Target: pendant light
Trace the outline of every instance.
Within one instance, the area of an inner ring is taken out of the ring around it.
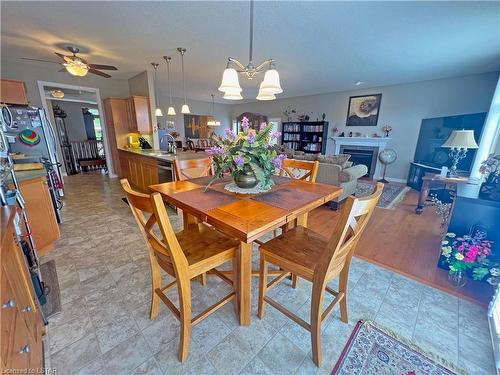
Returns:
[[[212,102],[212,119],[207,122],[207,125],[210,126],[220,126],[220,121],[217,121],[215,117],[214,102],[214,94],[211,94]]]
[[[162,117],[163,115],[161,109],[158,105],[158,100],[157,81],[157,69],[159,65],[160,64],[152,62],[151,65],[153,66],[154,70],[154,77],[155,105],[155,116],[158,117]]]
[[[184,104],[182,105],[181,112],[183,114],[190,114],[190,110],[186,99],[185,80],[184,67],[184,55],[186,51],[186,49],[181,47],[178,47],[177,49],[181,55],[182,71],[183,90],[184,98]]]
[[[171,57],[169,56],[163,56],[167,64],[167,79],[169,91],[169,105],[167,113],[167,115],[173,116],[176,115],[175,108],[173,107],[172,100],[172,92],[170,80],[170,65]]]
[[[274,68],[274,59],[268,59],[264,61],[257,66],[253,64],[253,37],[254,15],[254,0],[250,0],[250,9],[249,52],[249,61],[246,66],[236,59],[228,57],[226,68],[223,73],[221,84],[218,90],[224,92],[223,99],[236,100],[244,99],[241,94],[242,89],[239,83],[238,73],[244,74],[248,79],[252,79],[255,75],[263,71],[267,68],[264,78],[260,86],[259,92],[256,99],[261,100],[272,100],[276,99],[275,95],[283,92],[281,86],[278,71]]]

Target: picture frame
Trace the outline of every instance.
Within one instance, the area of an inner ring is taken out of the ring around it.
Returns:
[[[349,97],[349,102],[346,122],[346,126],[377,126],[380,109],[382,93],[377,94],[354,96]]]

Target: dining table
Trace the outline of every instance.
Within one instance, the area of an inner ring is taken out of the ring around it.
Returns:
[[[182,210],[184,217],[184,226],[201,221],[206,223],[225,234],[239,240],[240,245],[236,261],[238,279],[235,286],[239,308],[239,319],[240,325],[251,325],[251,299],[252,255],[253,243],[261,237],[281,227],[285,228],[292,223],[298,225],[307,226],[307,214],[311,211],[338,197],[342,194],[342,188],[337,186],[319,183],[314,183],[277,176],[273,177],[274,184],[269,191],[256,194],[248,194],[232,193],[225,189],[226,185],[233,181],[229,176],[211,182],[212,177],[204,177],[188,180],[168,182],[149,186],[151,192],[159,192],[165,202]]]

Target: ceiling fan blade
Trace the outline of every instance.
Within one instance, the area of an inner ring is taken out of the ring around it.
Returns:
[[[58,70],[58,72],[67,72],[67,70],[64,66],[62,69]]]
[[[60,64],[60,62],[45,60],[40,59],[26,58],[23,57],[20,59],[32,61],[45,62],[51,63]]]
[[[109,65],[95,64],[88,64],[89,67],[94,69],[105,70],[116,70],[118,69],[114,66]]]
[[[63,59],[65,59],[66,56],[60,53],[56,52],[55,53],[56,55]]]
[[[90,73],[98,75],[106,78],[110,78],[112,76],[108,74],[92,68],[91,68],[87,71]]]

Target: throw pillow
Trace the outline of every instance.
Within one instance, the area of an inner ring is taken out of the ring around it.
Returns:
[[[318,156],[318,160],[320,163],[324,163],[340,165],[342,168],[346,168],[346,164],[349,159],[351,155],[347,154],[340,154],[338,155],[328,155],[330,156],[320,155]]]

